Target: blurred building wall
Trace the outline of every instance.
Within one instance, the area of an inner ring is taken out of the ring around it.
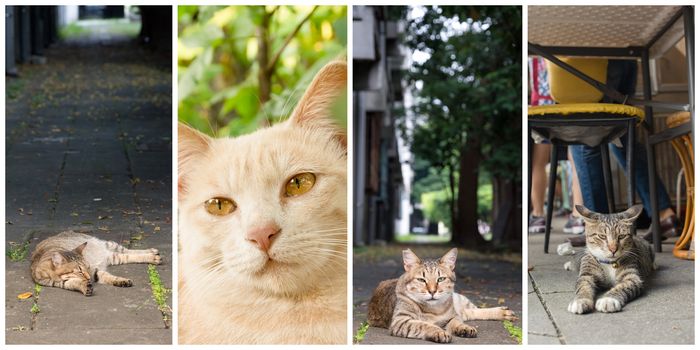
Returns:
[[[44,49],[58,40],[58,6],[6,6],[5,22],[6,28],[5,36],[6,54],[6,75],[17,75],[16,64],[29,62],[44,63]]]
[[[396,230],[396,219],[400,218],[401,198],[405,196],[398,147],[397,135],[395,131],[395,118],[392,114],[392,109],[403,100],[400,75],[396,73],[404,60],[399,46],[397,23],[387,19],[387,7],[353,6],[353,85],[354,113],[353,123],[354,131],[354,182],[353,242],[354,246],[375,244],[379,241],[391,241]]]

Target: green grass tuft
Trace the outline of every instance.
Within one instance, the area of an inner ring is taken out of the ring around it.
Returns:
[[[149,280],[152,288],[152,292],[154,300],[158,306],[159,310],[164,313],[169,312],[169,308],[167,304],[167,295],[169,291],[163,284],[160,276],[155,266],[156,265],[149,265],[148,270]]]
[[[34,314],[38,314],[40,311],[39,305],[35,302],[32,306],[30,311]]]
[[[11,80],[7,80],[6,87],[6,98],[9,100],[14,100],[20,97],[24,88],[24,80],[17,78]]]
[[[29,241],[21,243],[9,242],[9,247],[6,254],[10,260],[14,262],[18,262],[24,260],[27,256],[30,243]]]
[[[512,337],[518,341],[518,344],[522,344],[522,329],[519,327],[515,325],[510,321],[503,321],[504,328],[508,331],[511,336]]]
[[[356,334],[353,338],[353,342],[357,344],[361,342],[364,338],[367,331],[369,327],[368,321],[364,321],[360,326],[357,331]]]

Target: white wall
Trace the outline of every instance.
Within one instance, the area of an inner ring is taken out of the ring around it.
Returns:
[[[78,5],[70,5],[68,6],[59,6],[58,11],[58,19],[59,27],[65,26],[78,20]]]

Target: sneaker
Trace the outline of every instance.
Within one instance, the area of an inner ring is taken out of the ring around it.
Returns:
[[[528,227],[528,232],[531,233],[544,233],[545,231],[545,219],[544,217],[536,216],[530,216]]]
[[[679,221],[675,215],[671,215],[671,216],[665,219],[660,221],[660,228],[661,234],[660,238],[662,242],[670,238],[676,237],[680,236],[682,230],[681,225]],[[642,237],[650,243],[653,243],[653,237],[652,228],[650,227],[647,233]]]
[[[561,208],[556,211],[555,210],[554,216],[557,217],[566,217],[570,215],[571,214],[571,210],[567,208]]]
[[[585,224],[582,218],[573,216],[574,215],[570,215],[568,220],[566,224],[563,229],[564,233],[573,234],[581,234],[584,232],[585,228]]]

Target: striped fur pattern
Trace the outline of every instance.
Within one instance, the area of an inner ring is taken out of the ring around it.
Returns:
[[[36,247],[32,254],[31,261],[31,271],[33,280],[40,285],[78,291],[89,297],[93,294],[93,282],[121,287],[129,287],[133,285],[132,280],[126,278],[113,275],[106,271],[107,266],[134,263],[140,263],[161,264],[161,258],[157,249],[131,250],[124,247],[115,242],[102,240],[85,234],[71,231],[66,231],[41,241]]]
[[[585,220],[586,250],[572,266],[580,271],[576,284],[575,298],[568,306],[568,311],[575,314],[591,313],[594,309],[600,312],[608,313],[621,311],[626,304],[637,297],[642,293],[644,285],[655,268],[653,249],[645,240],[634,235],[634,223],[642,210],[642,205],[637,205],[621,213],[609,214],[604,214],[593,212],[582,206],[576,206],[577,210]]]
[[[454,270],[457,257],[457,249],[453,248],[440,259],[422,261],[409,249],[403,250],[403,257],[405,272],[400,278],[382,281],[375,290],[369,304],[368,321],[371,326],[388,328],[393,336],[426,340],[438,343],[448,343],[452,341],[452,336],[465,337],[477,337],[477,329],[464,322],[471,320],[516,320],[513,312],[506,307],[502,307],[479,309],[464,296],[453,292],[456,280]]]

